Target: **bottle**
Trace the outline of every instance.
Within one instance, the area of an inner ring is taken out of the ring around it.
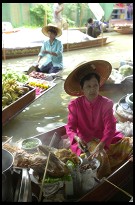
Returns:
[[[74,195],[73,186],[73,180],[71,174],[69,176],[69,180],[66,180],[65,183],[65,197],[68,198],[72,197]]]

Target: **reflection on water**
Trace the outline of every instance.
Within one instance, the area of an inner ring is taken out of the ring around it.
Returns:
[[[46,119],[53,119],[61,117],[59,116],[56,116],[52,117],[43,117]]]
[[[67,120],[67,116],[68,112],[67,107],[68,102],[75,97],[68,96],[65,92],[63,86],[63,81],[61,81],[55,88],[51,90],[40,98],[38,99],[29,106],[22,112],[13,119],[3,127],[3,135],[12,136],[14,136],[13,140],[15,141],[20,139],[21,138],[25,138],[37,135],[41,133],[46,132],[50,130],[63,125],[66,124]],[[100,94],[106,96],[110,98],[116,103],[124,96],[129,92],[128,88],[124,88],[124,86],[122,87],[113,87],[108,90],[100,92]]]
[[[4,126],[2,131],[2,135],[13,136],[14,141],[18,140],[21,138],[25,138],[37,135],[40,133],[48,131],[56,127],[63,125],[67,122],[67,112],[68,114],[67,106],[70,100],[74,98],[74,97],[69,96],[65,93],[64,88],[64,81],[58,80],[60,81],[56,81],[57,85],[48,92],[38,99],[25,109],[18,115]],[[122,35],[115,33],[111,36],[114,37],[114,42],[106,46],[95,48],[85,49],[67,52],[64,53],[64,61],[65,67],[63,71],[63,78],[66,78],[69,73],[73,70],[76,65],[83,61],[93,60],[97,59],[106,60],[110,62],[114,68],[118,67],[120,63],[120,59],[123,57],[126,58],[130,56],[132,60],[133,50],[133,35]],[[38,59],[37,56],[35,56],[16,59],[10,59],[2,62],[2,68],[6,67],[10,67],[12,66],[19,69],[27,70],[31,63]],[[99,93],[110,98],[114,101],[114,103],[118,102],[120,98],[127,94],[132,92],[129,87],[124,86],[119,88],[111,88],[107,91],[102,91]],[[26,61],[28,64],[26,69]]]
[[[55,127],[59,127],[63,125],[65,125],[65,123],[61,122],[53,122],[55,123],[50,123],[48,124],[44,127],[37,127],[37,129],[36,130],[40,133],[46,132],[55,128]]]

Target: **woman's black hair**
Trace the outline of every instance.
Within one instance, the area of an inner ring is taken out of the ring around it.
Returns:
[[[81,79],[80,84],[81,88],[83,88],[84,84],[85,81],[89,80],[94,77],[97,79],[99,85],[100,83],[100,76],[96,73],[90,73],[86,75]]]
[[[52,28],[51,27],[48,31],[55,34],[56,35],[57,35],[57,31],[54,29]]]
[[[87,20],[87,24],[88,22],[89,24],[93,22],[93,20],[94,19],[90,18]]]

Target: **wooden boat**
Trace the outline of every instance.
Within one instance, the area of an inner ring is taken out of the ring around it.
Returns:
[[[20,31],[20,29],[15,29],[11,30],[3,31],[3,33],[8,34],[14,33]]]
[[[73,30],[68,29],[70,30],[64,30],[62,36],[59,37],[63,45],[63,50],[64,52],[69,51],[80,49],[95,47],[107,45],[113,41],[107,39],[109,38],[104,36],[103,37],[93,38],[89,36],[78,30]],[[39,52],[42,45],[43,40],[48,39],[48,38],[41,35],[37,38],[37,40],[34,39],[25,46],[22,44],[17,43],[19,44],[14,43],[14,45],[12,42],[14,38],[13,33],[12,36],[8,35],[4,40],[4,45],[2,49],[2,58],[5,59],[21,57],[25,56],[29,56],[38,55]],[[21,31],[16,38],[22,38],[21,33]],[[10,45],[7,43],[10,42]]]
[[[119,189],[115,187],[116,185],[122,189],[130,180],[130,182],[133,186],[133,162],[129,161],[131,160],[126,160],[118,167],[111,173],[111,175],[106,178],[108,180],[99,181],[99,183],[86,194],[82,196],[79,196],[75,199],[71,201],[77,202],[90,201],[109,201],[115,194],[119,192]],[[56,137],[53,144],[54,146],[53,147],[57,148],[57,146],[61,138],[62,135],[63,137],[66,133],[65,126],[61,126],[45,133],[43,133],[39,135],[33,136],[40,139],[44,145],[49,145],[50,142],[55,132],[57,133],[57,139]],[[114,184],[114,187],[112,184],[108,183],[108,181]],[[130,197],[128,197],[127,201],[131,200],[130,199]]]
[[[129,26],[133,25],[133,20],[119,19],[110,19],[109,21],[110,27],[113,27],[122,26],[120,25],[125,26],[125,25]]]
[[[26,56],[30,56],[37,55],[39,53],[41,46],[32,46],[34,47],[18,48],[3,48],[2,51],[2,56],[3,60],[4,58],[8,59],[13,58],[17,58]],[[108,44],[112,42],[113,41],[107,41],[107,37],[103,37],[102,39],[101,37],[99,38],[87,41],[75,43],[67,43],[63,44],[63,48],[64,52],[69,51],[80,49],[82,49],[94,47],[103,46]]]
[[[36,88],[26,85],[26,86],[30,88],[30,91],[23,96],[18,99],[14,102],[9,105],[2,110],[2,126],[5,126],[10,120],[14,118],[20,113],[28,106],[37,99],[43,95],[55,86],[56,86],[56,83],[49,81],[45,81],[49,84],[49,88],[40,93],[41,94],[36,95]]]
[[[129,26],[117,26],[119,27],[115,27],[114,30],[115,31],[121,34],[132,34],[133,32],[133,27]]]
[[[10,23],[12,22],[2,22],[2,33],[7,34],[9,34],[17,32],[21,30],[20,28],[13,28],[12,24]]]

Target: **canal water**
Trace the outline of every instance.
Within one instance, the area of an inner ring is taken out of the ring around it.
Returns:
[[[8,122],[2,129],[2,135],[5,136],[9,136],[9,137],[13,136],[13,141],[16,141],[22,138],[24,139],[28,137],[34,136],[60,126],[67,122],[67,106],[69,102],[73,97],[66,94],[64,90],[64,80],[56,80],[56,86],[39,98],[26,108],[19,114],[13,119]],[[62,74],[62,76],[65,80],[68,75],[75,67],[78,64],[84,61],[97,60],[106,60],[111,63],[113,68],[118,68],[120,65],[120,61],[125,60],[133,60],[133,34],[127,35],[122,35],[118,33],[114,32],[109,33],[104,33],[104,36],[108,36],[108,40],[109,39],[113,41],[109,44],[104,46],[84,49],[72,51],[64,52],[64,68]],[[37,56],[30,56],[28,57],[24,57],[20,58],[3,60],[2,63],[2,68],[12,68],[15,70],[25,71],[37,60]],[[130,92],[126,86],[121,89],[113,88],[106,92],[102,92],[100,93],[112,99],[116,103],[124,95]]]

